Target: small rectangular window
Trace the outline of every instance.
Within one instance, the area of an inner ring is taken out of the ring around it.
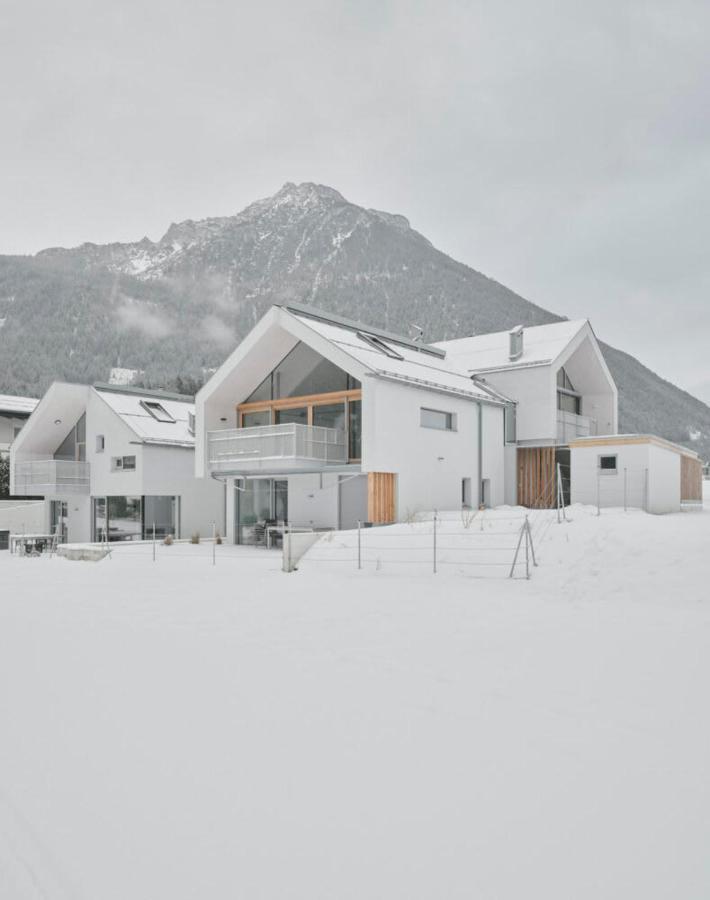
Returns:
[[[616,473],[617,469],[617,455],[604,455],[599,457],[599,469],[601,472],[612,473]]]
[[[432,428],[440,430],[446,430],[451,431],[455,430],[455,415],[449,412],[424,408],[420,408],[420,423],[422,427]]]
[[[195,433],[195,412],[188,412],[188,430],[193,436]]]
[[[161,422],[172,423],[176,421],[159,402],[151,400],[141,400],[141,406],[157,420]]]
[[[96,453],[100,453],[104,452],[105,446],[105,439],[104,435],[96,435]]]
[[[125,456],[113,457],[111,461],[111,467],[113,471],[135,471],[136,467],[136,458],[134,454],[129,456]]]

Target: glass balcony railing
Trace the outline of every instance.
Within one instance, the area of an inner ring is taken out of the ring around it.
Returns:
[[[16,461],[14,467],[14,493],[21,496],[35,496],[77,494],[89,494],[90,466],[88,462],[50,459],[28,459]]]
[[[217,473],[248,473],[254,471],[267,471],[282,472],[302,470],[318,471],[331,465],[341,465],[349,462],[345,432],[339,429],[290,423],[280,425],[257,426],[208,432],[208,455],[210,471]]]

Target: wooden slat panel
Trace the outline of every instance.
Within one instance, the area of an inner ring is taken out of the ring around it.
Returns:
[[[700,460],[691,458],[686,456],[681,456],[681,501],[702,501],[703,490],[702,463]]]
[[[378,524],[390,523],[395,521],[395,481],[396,477],[394,473],[369,472],[368,477],[368,521]]]
[[[539,448],[518,448],[517,455],[518,477],[518,504],[533,508],[551,508],[555,507],[556,485],[555,462],[555,447],[541,447]]]

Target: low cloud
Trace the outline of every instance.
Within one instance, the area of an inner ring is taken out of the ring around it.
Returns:
[[[155,340],[164,338],[172,333],[175,329],[174,323],[167,316],[163,315],[141,303],[132,300],[128,300],[115,311],[119,327],[125,330],[132,330],[140,332],[150,339]]]
[[[229,349],[235,347],[237,340],[234,329],[217,316],[212,315],[208,315],[201,321],[201,328],[204,335],[222,349]]]

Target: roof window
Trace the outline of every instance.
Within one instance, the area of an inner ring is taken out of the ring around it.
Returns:
[[[168,423],[175,423],[175,420],[159,402],[152,400],[141,400],[141,406],[154,418],[158,421]]]
[[[403,360],[403,356],[394,350],[380,338],[375,335],[366,332],[358,331],[356,333],[358,338],[380,352],[392,359]]]

